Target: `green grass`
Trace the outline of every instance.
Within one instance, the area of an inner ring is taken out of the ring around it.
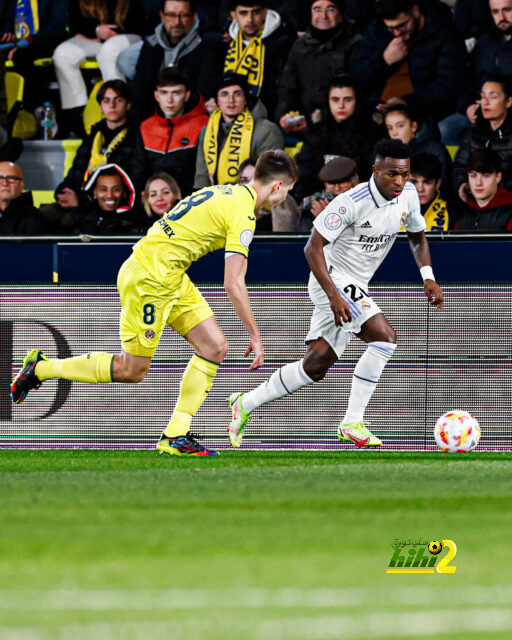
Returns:
[[[300,640],[343,638],[511,638],[512,577],[512,453],[446,455],[434,453],[342,452],[228,452],[211,459],[176,459],[150,452],[76,451],[1,451],[0,461],[0,638],[9,640],[70,639],[121,639]],[[457,544],[456,573],[449,575],[386,575],[395,539],[451,539]]]

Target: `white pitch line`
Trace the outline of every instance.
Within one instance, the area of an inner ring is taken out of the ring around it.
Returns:
[[[512,585],[482,586],[478,585],[450,586],[432,584],[427,586],[406,587],[394,586],[378,588],[252,588],[224,589],[90,590],[69,589],[45,590],[0,590],[0,610],[25,610],[29,601],[31,610],[59,611],[74,610],[98,611],[117,610],[153,610],[160,607],[186,610],[194,608],[237,609],[268,609],[301,608],[316,609],[360,607],[362,602],[372,602],[372,606],[386,607],[391,606],[438,606],[441,601],[449,602],[458,601],[462,607],[475,606],[508,606],[512,600]],[[396,576],[389,576],[390,581],[396,580]]]
[[[0,627],[0,637],[4,640],[148,640],[188,640],[192,638],[213,638],[225,640],[315,640],[367,640],[371,638],[408,638],[440,635],[444,637],[451,633],[483,633],[512,631],[512,612],[504,609],[480,608],[462,612],[458,609],[434,610],[428,612],[364,615],[364,613],[340,616],[291,618],[272,620],[246,619],[233,612],[230,617],[201,618],[197,615],[191,620],[184,618],[167,622],[153,621],[88,623],[51,626],[47,628],[25,627]]]

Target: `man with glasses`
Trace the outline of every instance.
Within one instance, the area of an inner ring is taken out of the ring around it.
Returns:
[[[343,0],[314,0],[311,4],[311,23],[304,36],[295,41],[288,56],[287,62],[282,74],[278,94],[278,102],[276,113],[280,126],[287,132],[293,134],[305,130],[314,112],[320,112],[324,104],[330,80],[335,76],[348,71],[349,66],[355,57],[356,49],[362,37],[353,30],[349,22],[343,20]]]
[[[138,60],[132,87],[133,92],[132,113],[139,122],[153,115],[156,106],[152,98],[158,72],[165,67],[174,67],[190,79],[192,92],[201,94],[206,101],[215,96],[216,87],[222,74],[223,56],[223,48],[221,43],[199,33],[199,22],[193,0],[163,0],[160,15],[161,23],[157,26],[153,35],[145,39]]]
[[[428,2],[409,0],[376,0],[377,19],[371,24],[360,45],[352,71],[355,76],[361,79],[361,89],[378,109],[385,112],[390,105],[398,103],[408,104],[418,114],[432,118],[438,121],[455,110],[458,95],[462,91],[466,77],[466,52],[462,37],[453,25],[450,10],[445,4],[435,0]]]
[[[25,185],[21,168],[12,162],[0,162],[0,235],[35,235],[44,233],[46,229],[45,221],[43,217],[33,205],[31,192],[23,192]]]

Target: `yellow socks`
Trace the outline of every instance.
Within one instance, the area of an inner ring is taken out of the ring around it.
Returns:
[[[113,382],[113,363],[114,355],[100,352],[91,353],[65,359],[54,359],[42,360],[36,365],[35,372],[36,377],[41,381],[53,378],[59,378],[76,381],[90,383],[109,382]]]
[[[192,418],[199,409],[212,385],[213,380],[220,365],[216,363],[206,360],[200,356],[194,355],[189,362],[181,380],[179,397],[174,411],[170,421],[164,432],[165,436],[170,438],[184,435],[189,431]]]

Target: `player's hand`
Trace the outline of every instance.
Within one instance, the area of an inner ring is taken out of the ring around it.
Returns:
[[[350,309],[348,304],[338,293],[336,296],[330,299],[330,304],[333,314],[334,314],[335,326],[341,326],[342,322],[348,323],[352,321],[352,317]]]
[[[430,279],[426,279],[424,282],[424,290],[428,300],[431,305],[436,307],[439,311],[443,307],[444,301],[444,296],[440,286],[434,281]]]
[[[397,36],[392,39],[384,51],[382,55],[384,60],[388,66],[392,65],[403,60],[407,56],[408,52],[408,47],[401,36]]]
[[[262,343],[259,338],[251,338],[250,344],[245,353],[243,357],[248,357],[252,351],[254,353],[254,357],[252,362],[248,370],[255,370],[262,366],[264,362],[264,351]]]

